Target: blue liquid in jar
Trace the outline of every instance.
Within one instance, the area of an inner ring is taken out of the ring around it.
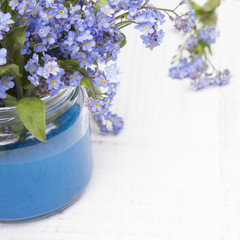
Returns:
[[[10,145],[0,152],[0,221],[16,221],[36,218],[48,215],[57,211],[65,207],[79,197],[89,182],[91,177],[93,168],[90,129],[89,125],[84,130],[83,121],[80,117],[80,104],[74,104],[71,108],[60,117],[55,123],[48,126],[47,143],[41,143],[34,138],[26,138],[25,141]]]

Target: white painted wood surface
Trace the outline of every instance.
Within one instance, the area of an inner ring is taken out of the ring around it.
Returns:
[[[166,30],[165,40],[162,46],[155,51],[151,52],[143,47],[137,31],[131,29],[127,30],[128,42],[119,59],[119,65],[122,72],[121,77],[121,87],[115,103],[115,110],[125,118],[125,130],[118,136],[101,136],[94,127],[92,136],[95,170],[90,184],[81,199],[68,209],[61,213],[46,219],[29,223],[15,224],[0,224],[0,240],[7,240],[112,240],[236,240],[240,240],[240,101],[240,32],[239,28],[240,16],[240,0],[225,0],[219,10],[220,17],[219,24],[221,35],[213,49],[215,53],[213,60],[219,68],[229,67],[233,74],[231,85],[219,88],[210,88],[202,91],[196,92],[191,89],[188,81],[173,80],[167,77],[170,60],[182,38],[173,31]],[[155,0],[155,3],[163,3],[167,6],[169,1]],[[176,1],[170,1],[174,7]]]

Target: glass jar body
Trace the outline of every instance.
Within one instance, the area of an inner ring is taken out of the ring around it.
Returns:
[[[84,106],[84,92],[82,88],[71,88],[65,90],[55,97],[45,99],[46,111],[46,133],[47,141],[44,143],[37,140],[26,130],[16,114],[16,109],[13,108],[0,110],[0,214],[0,221],[17,221],[42,217],[47,216],[65,208],[78,199],[90,180],[93,166],[92,161],[92,155],[90,135],[89,116],[88,110]]]

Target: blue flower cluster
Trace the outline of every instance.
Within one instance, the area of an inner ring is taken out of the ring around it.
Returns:
[[[199,41],[201,41],[209,45],[214,44],[216,41],[216,39],[219,35],[218,31],[214,28],[205,28],[197,31],[197,36],[190,36],[187,40],[187,45],[190,49],[193,48],[198,45]]]
[[[160,29],[160,25],[161,25],[166,21],[165,19],[165,15],[163,14],[159,11],[155,11],[151,9],[147,9],[140,12],[134,20],[136,24],[135,28],[140,30],[141,34],[142,32],[141,38],[146,46],[146,47],[151,49],[152,50],[156,47],[160,45],[162,42],[164,35],[163,29]]]
[[[119,83],[116,79],[120,69],[111,61],[116,61],[121,47],[126,39],[120,29],[134,23],[136,28],[141,32],[141,38],[146,47],[152,50],[161,44],[165,34],[161,26],[166,21],[163,12],[176,15],[175,26],[178,30],[189,31],[193,25],[194,14],[193,10],[181,17],[173,10],[160,9],[148,4],[148,0],[127,0],[87,1],[82,0],[73,5],[73,1],[55,0],[10,0],[6,2],[11,10],[6,13],[0,12],[0,41],[0,66],[14,62],[5,46],[6,46],[6,35],[12,30],[19,28],[26,30],[24,46],[20,48],[25,64],[21,71],[23,76],[22,83],[26,84],[25,79],[29,81],[32,87],[36,87],[38,96],[55,95],[62,89],[70,86],[74,87],[80,84],[87,88],[89,99],[87,105],[99,125],[101,132],[108,132],[107,122],[111,121],[114,132],[119,132],[123,127],[123,119],[110,111],[113,99],[116,94]],[[16,80],[11,76],[4,76],[0,81],[0,99],[6,98],[6,90],[15,87]],[[98,67],[98,63],[103,63],[107,65],[103,72]],[[183,0],[179,5],[188,3],[188,0]],[[21,47],[17,45],[12,46],[17,49]]]
[[[174,20],[174,24],[175,28],[179,31],[184,31],[186,33],[190,31],[194,25],[195,15],[195,11],[190,5],[190,12],[186,13],[187,18],[185,18],[185,19],[180,16],[178,16],[174,19],[171,20]],[[182,1],[181,4],[186,3],[188,3],[188,1]]]
[[[199,39],[200,40],[201,40],[206,43],[210,45],[216,42],[216,38],[220,35],[219,34],[216,30],[215,28],[206,28],[198,31]]]
[[[220,86],[228,84],[231,77],[229,70],[217,71],[213,66],[209,59],[206,57],[205,48],[211,49],[210,45],[216,42],[216,40],[218,33],[215,28],[206,28],[197,31],[197,36],[192,35],[187,39],[186,43],[187,49],[190,54],[188,58],[184,58],[180,57],[178,65],[169,69],[169,76],[175,79],[180,79],[191,78],[191,85],[197,90],[203,89],[208,86],[216,85]]]
[[[201,56],[195,56],[194,58],[189,61],[186,59],[181,59],[181,60],[178,66],[170,68],[169,73],[170,77],[178,79],[190,78],[191,80],[191,86],[192,86],[197,90],[199,90],[208,86],[215,85],[221,86],[224,85],[228,84],[229,81],[231,77],[230,73],[227,69],[222,72],[218,72],[215,76],[212,76],[212,74],[205,74],[208,68],[208,66],[204,60]]]

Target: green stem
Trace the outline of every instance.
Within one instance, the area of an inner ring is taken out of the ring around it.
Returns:
[[[163,8],[149,7],[143,7],[140,9],[149,9],[157,11],[163,11],[167,13],[167,12],[171,12],[172,13],[178,17],[181,18],[174,10]]]
[[[20,100],[23,98],[23,90],[21,82],[21,79],[19,77],[15,77],[15,80],[17,92],[17,99]]]
[[[5,0],[2,4],[0,8],[1,10],[5,4],[6,4],[7,0]]]
[[[129,23],[125,25],[118,28],[119,30],[132,24],[133,23]]]
[[[141,8],[146,6],[147,4],[150,0],[147,0],[142,6]]]
[[[125,24],[131,25],[129,24],[136,23],[133,21],[123,21],[118,23],[115,25],[115,28],[118,28],[118,25],[120,27]]]

